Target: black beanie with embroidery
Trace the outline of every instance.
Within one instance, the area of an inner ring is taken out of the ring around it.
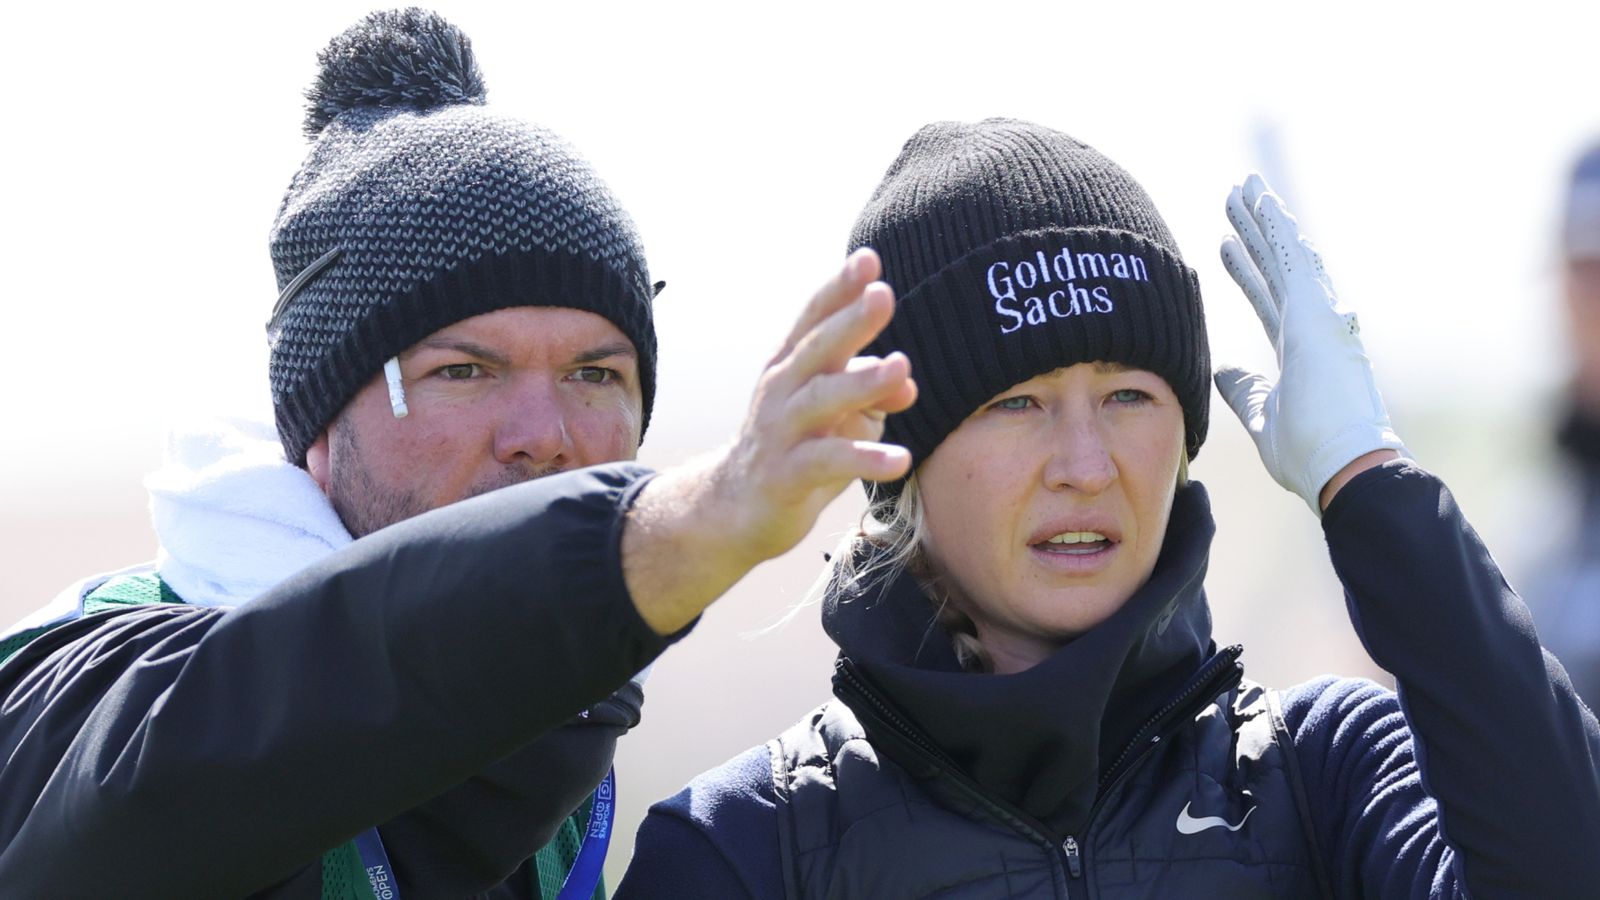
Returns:
[[[269,238],[280,295],[268,325],[271,393],[280,437],[289,460],[303,466],[307,449],[354,395],[388,360],[440,328],[479,314],[522,305],[581,309],[607,318],[631,341],[637,353],[643,403],[641,431],[648,426],[655,388],[656,350],[652,288],[642,247],[633,223],[593,169],[561,138],[542,127],[492,112],[469,39],[430,11],[409,10],[373,13],[331,41],[319,57],[321,72],[310,90],[305,129],[313,148],[286,191]]]
[[[1187,456],[1195,457],[1207,432],[1210,382],[1209,352],[1198,282],[1149,197],[1127,172],[1089,146],[1057,131],[1015,119],[988,119],[977,123],[939,122],[922,127],[906,144],[855,223],[848,248],[873,247],[883,260],[883,278],[898,295],[895,318],[865,352],[881,356],[897,349],[909,356],[920,393],[911,409],[887,417],[884,441],[905,446],[913,455],[913,470],[978,406],[1012,385],[1075,363],[1105,361],[1154,372],[1170,384],[1184,411]],[[869,484],[874,500],[898,495],[903,481]]]

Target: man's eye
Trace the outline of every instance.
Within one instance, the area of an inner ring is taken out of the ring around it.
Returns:
[[[605,384],[617,380],[619,376],[615,370],[603,367],[593,366],[586,366],[577,370],[575,377],[579,380],[593,384]]]
[[[1019,396],[1008,397],[992,403],[990,408],[1013,411],[1022,410],[1027,408],[1032,404],[1032,399],[1024,395]]]
[[[1121,404],[1139,403],[1150,399],[1150,395],[1143,391],[1136,389],[1121,389],[1112,393],[1111,397],[1114,402]]]
[[[446,380],[468,380],[479,376],[482,370],[480,365],[473,363],[461,363],[443,366],[436,372]]]

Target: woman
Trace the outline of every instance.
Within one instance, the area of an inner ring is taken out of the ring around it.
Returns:
[[[618,897],[1596,897],[1590,856],[1600,845],[1600,729],[1527,625],[1526,613],[1439,481],[1407,460],[1372,382],[1355,317],[1337,303],[1319,261],[1275,196],[1255,177],[1231,194],[1224,258],[1278,349],[1278,382],[1235,369],[1216,373],[1217,385],[1254,438],[1270,473],[1319,513],[1356,627],[1372,657],[1397,676],[1399,696],[1364,680],[1324,678],[1277,693],[1242,679],[1239,647],[1215,648],[1202,584],[1213,527],[1205,489],[1185,476],[1206,435],[1209,363],[1198,284],[1143,190],[1115,164],[1069,137],[1023,121],[930,124],[909,141],[857,223],[851,245],[875,247],[900,306],[873,352],[906,352],[921,389],[916,405],[887,419],[885,439],[911,451],[914,469],[906,480],[868,485],[873,502],[863,533],[837,558],[822,617],[840,652],[831,700],[779,737],[699,777],[648,815]]]

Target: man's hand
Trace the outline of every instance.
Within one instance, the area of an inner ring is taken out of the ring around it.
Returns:
[[[758,382],[747,418],[733,444],[713,454],[660,475],[642,491],[623,528],[622,559],[626,584],[643,618],[661,635],[682,628],[754,566],[789,550],[808,533],[822,509],[854,479],[891,480],[904,475],[911,461],[905,448],[880,443],[886,414],[907,409],[917,397],[908,359],[898,352],[882,358],[855,356],[889,323],[895,301],[888,285],[876,281],[881,267],[876,253],[866,248],[852,254],[839,274],[816,293]]]
[[[1263,375],[1230,366],[1214,373],[1218,389],[1250,433],[1270,474],[1320,515],[1335,492],[1357,472],[1406,453],[1390,422],[1361,343],[1356,314],[1338,301],[1317,253],[1299,231],[1297,222],[1259,176],[1251,175],[1228,195],[1227,214],[1239,238],[1225,237],[1221,249],[1224,265],[1254,307],[1276,351],[1280,374],[1276,384]]]

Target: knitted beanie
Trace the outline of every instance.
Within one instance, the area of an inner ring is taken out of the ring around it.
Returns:
[[[1106,361],[1155,372],[1169,383],[1183,407],[1188,457],[1196,455],[1207,433],[1210,360],[1198,282],[1147,195],[1129,174],[1094,149],[1064,134],[1022,120],[990,119],[975,123],[943,122],[926,125],[908,141],[854,225],[849,249],[870,245],[883,260],[883,278],[898,294],[896,316],[866,352],[881,356],[897,349],[909,356],[920,393],[912,408],[887,418],[884,440],[908,448],[917,466],[982,403],[1014,384],[1078,362]],[[867,485],[874,499],[898,495],[903,481]]]
[[[269,322],[271,390],[278,430],[288,458],[303,466],[307,449],[361,387],[381,370],[385,362],[440,328],[482,313],[515,306],[558,306],[588,311],[606,318],[631,340],[638,354],[644,426],[649,422],[655,386],[656,342],[652,314],[653,293],[640,240],[630,219],[590,166],[563,140],[544,128],[490,112],[483,81],[466,36],[432,12],[412,9],[372,14],[334,39],[319,56],[320,74],[309,92],[305,129],[314,146],[282,200],[269,240],[281,296]]]

